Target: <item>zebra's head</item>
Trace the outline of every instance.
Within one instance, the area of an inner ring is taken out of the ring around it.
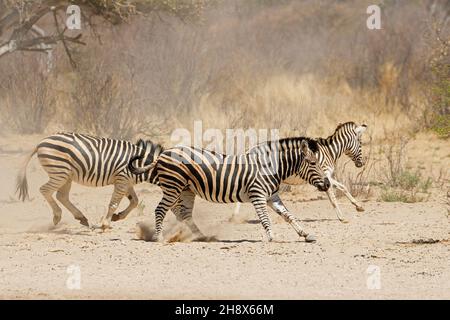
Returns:
[[[137,152],[130,160],[128,164],[128,168],[130,172],[136,175],[144,174],[141,176],[139,176],[140,181],[147,181],[151,176],[151,170],[155,165],[158,158],[164,149],[160,144],[154,143],[149,140],[145,141],[140,138],[135,144],[138,148]],[[134,167],[133,164],[135,161],[138,168]]]
[[[367,124],[358,125],[353,122],[348,122],[338,126],[335,134],[338,140],[343,143],[344,152],[348,157],[352,159],[356,167],[360,168],[364,165],[364,161],[362,153],[362,147],[361,138],[363,133],[367,128]]]
[[[142,149],[142,157],[145,161],[141,164],[145,166],[151,164],[159,155],[159,154],[163,152],[163,148],[160,144],[154,143],[150,140],[147,140],[139,139],[136,143],[137,146]]]
[[[318,150],[318,146],[315,140],[310,139],[308,140],[302,140],[301,145],[301,153],[303,157],[303,161],[301,162],[299,170],[297,174],[303,179],[314,186],[320,191],[327,191],[330,186],[330,182],[326,176],[321,166],[317,156]]]

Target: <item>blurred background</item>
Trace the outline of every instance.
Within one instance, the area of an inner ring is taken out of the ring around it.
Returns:
[[[51,1],[3,0],[0,5],[0,132],[5,137],[32,135],[42,136],[62,129],[130,140],[145,136],[170,146],[170,133],[177,128],[192,130],[195,119],[203,121],[203,129],[250,128],[280,129],[280,136],[304,135],[325,137],[333,132],[338,123],[352,121],[368,123],[370,129],[365,137],[367,157],[384,167],[389,165],[383,185],[400,185],[405,178],[416,187],[430,179],[443,182],[442,177],[448,174],[450,118],[449,114],[450,84],[450,0],[392,0],[376,1],[348,0],[197,0],[156,0],[138,1],[104,0]],[[65,7],[71,3],[79,4],[82,14],[81,30],[65,30],[66,41],[61,37],[66,17],[64,9],[54,14],[47,9],[52,5]],[[381,9],[381,30],[367,29],[367,6],[377,4]],[[24,48],[1,53],[3,47],[11,39],[22,40]],[[414,151],[409,172],[404,150],[412,141]],[[28,39],[40,41],[39,46],[25,47]],[[430,156],[439,163],[430,170]],[[44,45],[50,45],[51,50],[41,51]],[[415,155],[422,155],[424,159],[418,161]],[[363,184],[354,182],[355,188]]]

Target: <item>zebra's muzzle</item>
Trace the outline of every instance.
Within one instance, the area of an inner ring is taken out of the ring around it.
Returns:
[[[328,190],[329,189],[331,185],[329,180],[326,176],[324,179],[323,185],[322,183],[318,183],[316,186],[319,191],[323,191],[324,192]]]
[[[357,168],[361,168],[364,164],[365,163],[361,160],[362,161],[357,161],[356,160],[355,165]]]

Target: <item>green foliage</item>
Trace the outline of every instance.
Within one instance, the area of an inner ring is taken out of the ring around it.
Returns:
[[[402,172],[396,177],[396,181],[393,181],[393,187],[399,187],[406,190],[412,190],[412,189],[417,187],[420,182],[421,178],[420,173],[416,172],[413,172],[406,170]]]
[[[440,31],[436,30],[437,36],[438,44],[433,51],[430,62],[431,66],[432,81],[430,86],[431,96],[431,123],[430,128],[439,136],[445,138],[450,137],[450,69],[449,48],[450,40],[444,40],[440,38]]]
[[[385,172],[385,180],[379,200],[389,202],[404,202],[409,203],[418,202],[426,200],[429,188],[431,187],[433,181],[430,177],[424,178],[419,170],[412,171],[404,167],[404,158],[406,150],[407,141],[402,140],[398,146],[392,144],[386,149],[381,151],[386,155],[387,165]],[[419,195],[420,192],[423,195]]]
[[[415,193],[409,192],[407,192],[403,190],[397,190],[389,188],[384,188],[380,196],[380,199],[385,202],[396,202],[411,203],[420,202],[425,200],[425,198],[421,196],[419,196]]]
[[[408,197],[403,193],[405,192],[399,192],[395,190],[388,188],[384,188],[380,196],[380,199],[385,202],[408,202]]]
[[[420,193],[427,193],[432,184],[432,179],[429,177],[424,179],[419,171],[400,170],[397,175],[393,176],[392,180],[388,181],[384,188],[382,190],[380,197],[381,200],[387,202],[402,202],[411,203],[424,201],[426,197],[417,195]]]
[[[449,109],[450,103],[450,64],[443,64],[433,69],[433,73],[435,77],[435,81],[432,87],[433,98],[433,102],[432,107],[435,114],[433,119],[431,128],[438,136],[446,138],[450,137],[450,113]]]
[[[431,127],[431,130],[436,133],[439,137],[446,138],[450,137],[450,114],[446,114],[448,115],[436,115],[434,118],[433,123]]]

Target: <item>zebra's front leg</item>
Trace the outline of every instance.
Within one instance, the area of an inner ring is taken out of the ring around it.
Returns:
[[[336,199],[332,186],[326,192],[329,199],[332,205],[335,210],[338,220],[343,223],[348,223],[348,221],[346,219],[342,218],[342,213]]]
[[[125,219],[130,212],[137,207],[138,203],[138,198],[132,186],[130,186],[128,190],[128,194],[127,196],[130,201],[128,207],[124,210],[118,213],[113,215],[111,219],[113,222]]]
[[[265,229],[268,241],[271,242],[273,239],[273,233],[271,228],[271,224],[267,209],[267,201],[265,197],[261,196],[253,196],[255,197],[250,196],[250,199],[256,211],[258,217],[264,229]]]
[[[118,207],[122,199],[125,195],[127,191],[127,185],[121,184],[122,183],[117,183],[114,185],[114,189],[112,197],[108,207],[108,211],[106,215],[101,219],[100,226],[92,226],[92,229],[101,229],[104,231],[111,228],[110,224],[111,222],[112,217],[114,213]]]
[[[315,242],[316,238],[312,235],[305,232],[298,223],[297,220],[289,211],[285,206],[278,195],[273,195],[268,201],[268,205],[278,214],[283,217],[285,221],[289,223],[294,229],[300,237],[304,237],[306,242]]]
[[[349,200],[355,207],[358,212],[362,212],[365,211],[364,209],[351,194],[346,187],[346,186],[335,180],[334,179],[333,183],[336,187],[337,188],[342,191]]]
[[[192,217],[192,213],[194,205],[195,199],[195,195],[192,191],[184,190],[181,194],[177,202],[171,210],[173,211],[178,221],[181,221],[186,224],[191,231],[194,236],[194,240],[199,241],[205,241],[207,238],[200,230],[194,221]]]

